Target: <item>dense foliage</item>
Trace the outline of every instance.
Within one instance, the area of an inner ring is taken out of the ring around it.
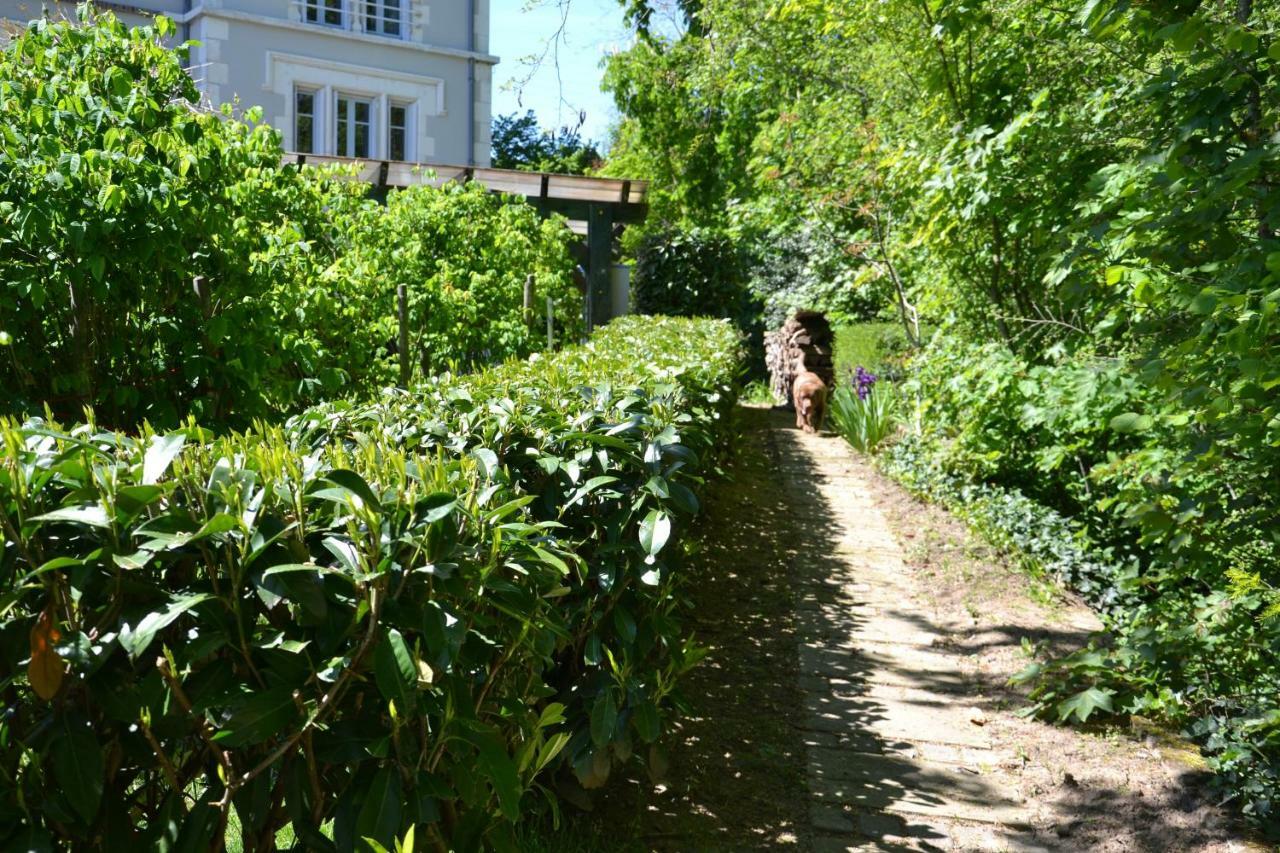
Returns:
[[[522,116],[514,114],[497,116],[492,122],[491,163],[494,168],[569,174],[585,174],[601,165],[603,158],[594,142],[582,139],[580,129],[566,126],[556,130],[541,130],[536,114],[531,109]]]
[[[126,435],[88,423],[69,429],[42,420],[0,423],[0,574],[6,588],[0,634],[6,714],[0,724],[0,832],[6,846],[48,850],[51,842],[115,849],[221,849],[233,807],[243,850],[268,849],[287,824],[299,850],[366,850],[366,837],[388,848],[410,828],[432,849],[511,849],[515,821],[553,798],[551,775],[563,772],[587,787],[600,786],[617,762],[647,758],[661,733],[678,677],[700,657],[679,627],[681,535],[699,504],[694,494],[716,451],[739,366],[738,334],[724,322],[645,318],[613,322],[584,346],[463,377],[446,377],[367,405],[325,404],[279,426],[214,437],[193,423],[175,432]]]
[[[681,229],[717,228],[751,242],[784,232],[830,234],[846,280],[873,283],[912,339],[917,315],[942,327],[935,345],[916,361],[917,453],[951,477],[1011,493],[1071,521],[1105,563],[1125,566],[1113,612],[1115,648],[1103,656],[1046,674],[1097,689],[1098,710],[1160,714],[1200,737],[1245,810],[1261,823],[1280,824],[1279,620],[1274,618],[1280,579],[1280,379],[1275,378],[1280,265],[1280,7],[1251,0],[1081,0],[1055,5],[1025,0],[886,0],[868,5],[822,0],[701,0],[686,31],[649,35],[611,59],[606,79],[623,114],[609,167],[654,180],[654,216]]]
[[[734,241],[716,232],[684,231],[663,231],[649,234],[638,247],[632,281],[632,297],[635,310],[641,313],[675,316],[712,316],[737,320],[741,323],[750,323],[754,312],[742,286],[745,260]]]
[[[450,184],[443,187],[416,186],[389,194],[385,206],[366,206],[351,224],[349,250],[326,270],[312,270],[321,282],[331,282],[350,295],[344,323],[328,333],[381,344],[396,339],[396,288],[402,284],[408,292],[411,357],[423,376],[451,368],[469,368],[533,351],[546,334],[522,315],[524,281],[532,273],[539,302],[549,296],[555,301],[555,328],[563,339],[575,339],[581,329],[580,302],[571,275],[573,267],[569,246],[572,235],[559,220],[542,220],[531,205],[490,193],[480,184]],[[345,357],[342,364],[366,386],[392,383],[396,376],[390,350],[369,348],[358,354],[370,360],[366,365]]]
[[[568,233],[538,219],[529,208],[486,198],[480,188],[417,189],[383,207],[365,198],[365,187],[334,174],[281,166],[280,136],[249,113],[244,121],[200,112],[196,87],[182,66],[187,50],[170,51],[159,43],[174,32],[170,22],[130,31],[109,15],[96,16],[86,7],[87,26],[38,20],[0,55],[0,411],[38,411],[47,402],[58,416],[73,417],[90,404],[104,423],[173,425],[189,413],[206,422],[243,424],[337,395],[367,394],[392,376],[395,284],[408,284],[415,305],[415,354],[426,368],[528,353],[540,338],[520,318],[523,278],[533,272],[544,292],[560,299],[559,322],[576,329],[578,311],[570,305]]]

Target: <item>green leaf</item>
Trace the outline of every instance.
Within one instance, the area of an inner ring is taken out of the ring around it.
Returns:
[[[266,569],[263,573],[263,578],[299,573],[318,575],[316,576],[326,575],[341,579],[354,584],[353,578],[346,572],[330,567],[308,564],[281,564]]]
[[[411,712],[416,706],[418,672],[412,653],[400,632],[391,627],[384,634],[374,651],[374,670],[377,686],[385,698],[394,702],[401,713]]]
[[[641,738],[647,743],[654,743],[661,733],[660,719],[656,706],[651,702],[647,700],[634,707],[632,714],[632,722]]]
[[[486,478],[492,479],[499,466],[499,460],[497,454],[490,449],[481,447],[473,450],[471,455],[478,460],[485,474]]]
[[[518,820],[520,813],[520,803],[523,793],[515,763],[511,758],[501,740],[488,729],[478,727],[468,733],[468,737],[478,750],[477,766],[489,781],[497,796],[502,814],[512,822]]]
[[[570,568],[564,560],[547,549],[535,545],[531,548],[541,561],[556,568],[561,574],[567,576],[570,572]]]
[[[54,738],[51,748],[51,754],[54,777],[60,790],[64,793],[71,805],[86,823],[92,823],[99,809],[104,787],[104,764],[101,747],[88,730],[79,728]]]
[[[1128,412],[1113,417],[1110,421],[1110,428],[1114,431],[1127,434],[1144,432],[1154,427],[1154,420],[1151,416]]]
[[[455,495],[445,492],[436,492],[420,500],[416,507],[416,511],[422,514],[423,523],[433,523],[450,515],[457,508],[457,499]]]
[[[1113,712],[1112,701],[1114,691],[1094,687],[1090,687],[1058,703],[1057,710],[1059,717],[1059,721],[1065,721],[1074,716],[1080,722],[1086,722],[1091,714],[1096,710],[1100,709],[1107,712]]]
[[[165,436],[157,435],[152,437],[144,457],[142,485],[151,485],[157,483],[168,469],[173,460],[181,451],[186,441],[186,436],[182,434],[172,434]]]
[[[360,503],[376,511],[381,511],[381,502],[366,481],[356,472],[345,469],[335,469],[326,473],[321,481],[332,484],[335,488],[321,489],[312,493],[312,497],[318,497],[340,503],[350,502],[353,496],[359,499]]]
[[[538,728],[545,728],[563,723],[565,719],[564,712],[566,707],[561,703],[551,702],[542,710],[537,723]]]
[[[371,839],[384,847],[393,846],[400,826],[402,796],[399,772],[396,767],[382,767],[369,785],[356,822],[356,835],[362,839]]]
[[[214,598],[212,594],[200,593],[172,598],[167,609],[150,613],[143,617],[135,628],[126,623],[119,633],[119,641],[131,660],[136,660],[146,649],[154,638],[155,634],[166,627],[186,611],[203,602]]]
[[[585,497],[601,487],[618,481],[618,478],[613,476],[597,476],[590,479],[575,491],[564,504],[561,509],[561,516],[567,510]]]
[[[106,528],[110,527],[110,520],[106,512],[101,506],[95,504],[62,508],[45,514],[33,517],[29,521],[42,523],[49,522],[59,522],[81,524],[95,527]]]
[[[617,708],[611,695],[608,691],[604,691],[598,696],[593,704],[590,715],[590,732],[593,743],[598,747],[604,747],[612,740],[617,719]]]
[[[281,686],[253,694],[237,708],[214,736],[214,740],[228,747],[239,747],[260,743],[290,730],[299,714],[293,695],[294,687]]]
[[[500,522],[520,509],[538,499],[533,495],[525,495],[525,496],[509,501],[500,506],[489,511],[485,515],[485,520],[494,523]]]
[[[654,556],[661,550],[668,540],[671,532],[671,520],[664,512],[655,509],[650,511],[640,525],[639,538],[642,547],[648,555]]]
[[[560,732],[553,735],[544,742],[539,750],[533,766],[534,775],[541,773],[545,768],[563,749],[570,739],[569,732]]]
[[[700,506],[696,495],[684,484],[672,482],[670,486],[672,504],[678,509],[686,514],[693,515],[699,511]]]

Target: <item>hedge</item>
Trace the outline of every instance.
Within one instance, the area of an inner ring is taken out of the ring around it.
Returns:
[[[640,755],[662,734],[677,679],[700,655],[679,627],[680,538],[699,505],[695,493],[721,440],[740,365],[738,333],[721,321],[654,318],[617,320],[581,347],[467,376],[441,378],[369,405],[328,404],[279,425],[216,437],[192,422],[175,432],[130,435],[44,421],[0,421],[0,499],[4,716],[0,726],[0,844],[220,850],[234,809],[243,850],[265,849],[290,836],[298,850],[388,849],[413,826],[420,847],[461,850],[512,849],[516,822],[553,797],[551,775],[572,772],[585,787],[602,785],[615,764]]]

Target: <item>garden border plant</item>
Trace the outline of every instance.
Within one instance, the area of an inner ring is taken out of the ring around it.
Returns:
[[[6,664],[0,680],[8,712],[0,723],[0,829],[7,844],[219,849],[234,806],[243,850],[268,849],[288,824],[300,849],[390,848],[412,826],[420,844],[442,850],[512,849],[515,823],[544,801],[554,806],[551,775],[571,772],[586,788],[602,785],[615,763],[646,757],[662,731],[678,678],[701,654],[679,628],[681,535],[699,504],[695,492],[723,439],[741,363],[739,334],[721,321],[629,317],[610,324],[583,346],[462,377],[446,376],[369,405],[323,404],[286,423],[218,437],[190,422],[178,432],[123,435],[86,423],[67,430],[44,420],[0,423],[0,577],[5,578],[0,643]]]

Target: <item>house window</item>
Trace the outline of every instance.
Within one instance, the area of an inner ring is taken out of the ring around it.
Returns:
[[[336,153],[340,156],[359,158],[369,158],[371,149],[372,105],[371,100],[345,95],[338,95],[336,115]]]
[[[410,159],[409,146],[409,107],[404,104],[393,103],[388,106],[388,159],[402,161]]]
[[[331,26],[345,27],[343,0],[302,0],[304,21],[311,23],[319,23]]]
[[[295,92],[294,139],[294,150],[300,153],[315,153],[316,101],[316,92],[297,88]]]
[[[365,31],[397,38],[402,36],[402,7],[407,4],[407,0],[363,0],[365,11]]]

